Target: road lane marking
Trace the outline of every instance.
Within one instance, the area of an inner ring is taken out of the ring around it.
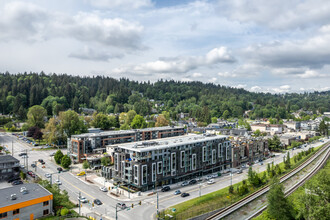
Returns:
[[[63,178],[60,179],[63,180],[67,183],[73,187],[77,189],[83,193],[87,195],[93,199],[97,199],[95,197],[89,194],[77,187],[72,184]]]

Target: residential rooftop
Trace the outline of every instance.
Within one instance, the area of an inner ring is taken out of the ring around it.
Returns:
[[[155,150],[166,149],[184,145],[192,144],[201,142],[205,141],[209,141],[214,140],[221,139],[225,140],[229,137],[225,135],[209,135],[205,134],[207,135],[190,135],[173,137],[154,140],[148,141],[141,141],[137,142],[120,144],[116,145],[112,145],[112,147],[116,148],[116,147],[137,152],[145,152]]]
[[[35,183],[30,183],[32,184],[26,184],[14,186],[2,189],[0,189],[0,208],[1,208],[15,204],[24,202],[38,198],[52,195],[50,192],[40,185]],[[27,192],[26,194],[23,193],[19,191],[21,191],[21,187],[25,187]],[[16,199],[14,200],[11,199],[11,195],[14,195],[12,194],[16,194]]]
[[[96,133],[86,133],[77,135],[73,135],[70,137],[75,138],[85,138],[99,136],[105,136],[123,134],[133,134],[137,132],[141,132],[156,131],[162,131],[172,129],[183,129],[183,127],[181,126],[172,126],[174,127],[169,126],[166,126],[162,127],[156,127],[140,129],[124,130],[105,131],[104,132]]]
[[[14,157],[10,155],[0,155],[0,163],[11,163],[9,162],[19,163],[19,160]]]

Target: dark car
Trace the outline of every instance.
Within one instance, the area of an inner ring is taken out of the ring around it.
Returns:
[[[182,193],[181,196],[182,197],[190,196],[190,194],[188,193]]]
[[[64,170],[60,167],[59,167],[56,169],[60,172]]]
[[[43,159],[38,159],[39,162],[42,163],[44,162]]]
[[[19,185],[24,183],[20,180],[16,180],[12,182],[12,185]]]
[[[117,203],[117,207],[121,208],[122,209],[126,209],[127,207],[125,203]]]
[[[99,199],[95,199],[94,202],[95,203],[93,204],[102,205],[102,203]]]
[[[21,180],[20,177],[15,177],[17,178],[12,178],[8,180],[8,183],[12,183],[14,181]]]
[[[31,164],[31,167],[35,168],[36,166],[36,164]]]
[[[46,163],[43,161],[40,163],[43,165]]]
[[[193,179],[189,181],[189,184],[192,185],[197,183],[198,182],[194,179]]]
[[[23,152],[21,153],[19,153],[18,156],[23,156],[28,154]]]
[[[163,186],[161,190],[163,192],[169,191],[170,190],[170,186]]]
[[[28,171],[27,173],[28,175],[32,175],[33,172],[32,171]]]

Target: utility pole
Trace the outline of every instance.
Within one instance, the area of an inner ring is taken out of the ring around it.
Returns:
[[[79,190],[79,217],[81,213],[81,193]]]
[[[28,171],[28,150],[26,148],[26,168]]]
[[[13,139],[12,141],[12,156],[14,156],[14,152],[13,143]]]
[[[156,192],[157,194],[157,220],[159,217],[159,201],[158,192]]]
[[[117,204],[115,208],[116,208],[116,220],[118,220],[118,216],[117,212],[118,212],[117,208]]]

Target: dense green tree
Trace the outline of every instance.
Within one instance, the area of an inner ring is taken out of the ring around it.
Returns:
[[[36,105],[30,108],[29,109],[28,114],[27,112],[28,123],[31,127],[34,126],[41,128],[44,128],[45,120],[46,115],[47,117],[47,113],[46,111],[42,106]]]
[[[275,177],[276,178],[273,178],[271,182],[269,191],[267,195],[268,203],[267,211],[268,211],[269,216],[273,219],[278,219],[289,220],[293,219],[293,217],[291,211],[292,209],[284,194],[284,189],[283,185],[279,182],[279,179]]]
[[[142,128],[146,128],[147,126],[147,124],[144,118],[142,117],[144,116],[136,115],[135,116],[131,123],[131,128],[136,129]]]
[[[103,156],[101,159],[101,164],[104,166],[109,166],[111,162],[111,161],[109,156]]]
[[[61,160],[61,165],[62,167],[67,169],[68,167],[69,169],[69,165],[70,166],[72,162],[69,156],[68,155],[64,155]]]
[[[87,128],[83,121],[83,119],[79,117],[77,113],[71,110],[69,110],[65,112],[60,112],[59,117],[61,129],[63,129],[64,134],[68,137],[71,137],[71,135],[83,133],[87,132]]]
[[[61,164],[61,161],[64,155],[63,154],[61,150],[57,150],[54,156],[54,159],[57,164]]]
[[[106,130],[110,129],[113,125],[110,120],[110,118],[106,115],[102,113],[97,113],[99,114],[94,113],[93,118],[93,120],[91,124],[96,128],[101,128],[102,130]]]
[[[90,168],[90,165],[88,161],[86,160],[85,160],[82,165],[83,169],[85,169],[85,170]]]

